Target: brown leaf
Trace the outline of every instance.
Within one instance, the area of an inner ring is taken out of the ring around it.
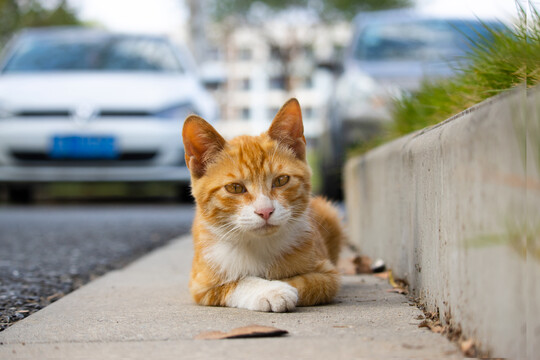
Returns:
[[[435,332],[436,333],[442,333],[444,329],[442,326],[438,325],[435,325],[430,327],[431,331]]]
[[[428,319],[436,319],[437,317],[437,313],[433,312],[428,312],[426,315]]]
[[[382,279],[388,279],[389,275],[389,271],[385,271],[385,272],[375,274],[374,276],[378,277]]]
[[[406,295],[408,294],[407,290],[400,287],[398,287],[394,288],[385,290],[388,292],[401,294]]]
[[[354,262],[354,257],[343,257],[338,259],[337,267],[341,274],[348,275],[355,275],[356,273],[356,265]]]
[[[193,338],[195,339],[202,340],[206,340],[221,339],[226,338],[227,333],[226,333],[219,331],[211,331],[207,332],[204,332],[200,333]]]
[[[427,327],[425,328],[430,328],[430,326],[427,320],[423,320],[419,325],[418,323],[418,327],[420,328]]]
[[[460,346],[462,351],[464,355],[471,357],[476,355],[476,351],[475,347],[474,340],[470,339],[469,340],[463,341]]]
[[[250,326],[241,327],[233,329],[227,333],[219,331],[215,331],[205,332],[199,334],[194,337],[194,339],[206,340],[223,339],[243,338],[260,337],[274,337],[284,335],[288,333],[288,331],[280,329],[273,327],[257,325],[248,325]]]
[[[357,256],[353,259],[355,266],[356,264],[356,270],[357,274],[370,274],[372,273],[371,264],[372,266],[372,261],[369,257],[365,256]]]
[[[341,273],[345,275],[366,274],[371,274],[372,272],[371,266],[372,262],[369,257],[365,256],[354,255],[354,256],[341,257],[338,261],[337,267]]]

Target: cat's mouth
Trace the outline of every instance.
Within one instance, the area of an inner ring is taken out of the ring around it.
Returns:
[[[255,229],[255,231],[260,233],[264,233],[269,234],[267,233],[272,233],[278,230],[279,227],[280,226],[267,223],[265,223],[265,224]]]

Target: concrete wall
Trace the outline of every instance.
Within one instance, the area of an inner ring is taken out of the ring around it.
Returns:
[[[460,327],[466,336],[476,339],[481,349],[496,357],[537,358],[540,354],[540,93],[538,87],[533,91],[520,88],[488,100],[438,125],[399,139],[347,162],[345,172],[346,202],[351,242],[359,247],[361,252],[373,258],[382,258],[397,276],[408,280],[412,294],[426,303],[430,311],[438,311],[443,321]]]

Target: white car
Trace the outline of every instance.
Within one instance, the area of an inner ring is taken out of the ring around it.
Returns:
[[[21,185],[28,191],[35,182],[104,181],[140,182],[153,181],[189,182],[189,173],[185,165],[181,133],[183,121],[188,114],[195,113],[211,121],[217,119],[217,105],[198,77],[191,59],[184,49],[173,46],[166,37],[111,34],[105,31],[79,28],[27,29],[15,37],[7,46],[0,61],[0,183],[7,184],[12,194],[21,195]]]

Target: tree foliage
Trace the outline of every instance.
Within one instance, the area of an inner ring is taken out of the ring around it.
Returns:
[[[322,20],[345,19],[352,19],[359,11],[368,11],[407,7],[412,5],[413,0],[287,0],[261,0],[257,1],[243,0],[209,0],[212,14],[214,18],[220,20],[230,16],[241,16],[246,17],[254,5],[263,5],[272,10],[277,11],[289,8],[308,8],[316,13]]]
[[[15,31],[27,27],[39,27],[65,25],[78,25],[80,22],[75,13],[67,4],[65,0],[59,0],[57,5],[50,8],[44,7],[40,1],[36,0],[0,0],[0,44],[4,43]]]

